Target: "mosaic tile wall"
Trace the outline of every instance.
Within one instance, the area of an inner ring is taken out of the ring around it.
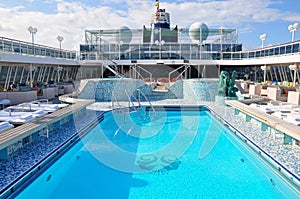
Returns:
[[[59,128],[54,128],[55,125],[48,129],[48,134],[46,137],[45,135],[39,136],[39,140],[34,140],[31,135],[27,138],[28,142],[25,143],[22,141],[19,142],[10,146],[9,149],[10,154],[8,160],[0,160],[0,191],[7,185],[12,182],[25,172],[40,160],[55,149],[62,143],[78,132],[82,128],[86,126],[91,120],[95,119],[99,115],[103,112],[98,112],[86,110],[81,112],[81,114],[74,114],[73,117],[68,117],[62,122],[57,126],[55,126]],[[40,134],[44,134],[44,132],[37,132]]]
[[[78,97],[78,98],[83,99],[95,99],[95,82],[91,80],[89,81],[88,82],[84,88],[81,92],[79,96]]]
[[[178,81],[173,85],[169,88],[168,92],[157,92],[153,91],[150,87],[140,80],[130,79],[122,79],[122,81],[115,79],[106,79],[102,80],[101,79],[97,80],[90,80],[78,98],[85,99],[94,99],[98,102],[106,102],[111,101],[113,92],[117,101],[128,101],[128,98],[125,92],[127,90],[129,96],[133,95],[137,98],[138,95],[136,89],[140,89],[147,97],[149,100],[153,101],[169,99],[185,99],[189,100],[206,101],[214,101],[217,93],[219,81],[218,79],[196,79],[190,80]],[[142,96],[141,101],[145,100]]]
[[[219,80],[217,79],[197,79],[193,80],[188,80],[184,81],[183,87],[184,95],[184,99],[190,101],[215,101],[215,97],[217,94],[218,87],[219,83]]]

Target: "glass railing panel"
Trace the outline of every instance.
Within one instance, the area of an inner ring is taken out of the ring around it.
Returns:
[[[255,53],[255,57],[260,57],[261,56],[261,52],[260,51],[256,51]]]
[[[11,52],[12,51],[12,47],[11,42],[7,41],[3,41],[3,50],[9,52]]]
[[[275,51],[275,50],[276,49],[273,48],[269,49],[268,55],[271,56],[273,56]]]
[[[249,54],[249,58],[254,58],[255,54],[255,52],[250,52]]]
[[[18,53],[22,52],[21,51],[20,47],[20,43],[12,42],[13,48],[13,52]]]
[[[287,44],[285,53],[287,54],[292,53],[292,45],[288,45]]]
[[[232,55],[232,59],[237,60],[241,59],[241,53],[233,53]]]
[[[285,46],[281,46],[283,47],[280,47],[279,53],[280,55],[285,54]]]
[[[180,44],[172,44],[171,47],[171,51],[179,51],[180,49]]]
[[[221,54],[222,58],[222,59],[226,60],[230,60],[231,58],[231,57],[230,53],[223,53]]]
[[[278,46],[276,49],[275,47],[275,53],[273,54],[278,55],[279,55],[280,49]]]
[[[296,53],[299,52],[299,43],[295,44],[294,43],[292,53]]]

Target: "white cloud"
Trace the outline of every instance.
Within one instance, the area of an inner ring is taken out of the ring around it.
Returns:
[[[278,10],[269,8],[270,3],[268,1],[256,0],[249,1],[239,0],[230,0],[226,1],[212,1],[201,3],[193,2],[177,4],[174,3],[169,5],[168,8],[173,14],[173,21],[178,21],[183,24],[189,24],[195,21],[200,21],[205,22],[212,26],[229,25],[233,26],[240,25],[245,23],[260,22],[266,22],[275,20],[279,19],[283,19],[284,14]],[[175,13],[181,13],[180,15]]]
[[[39,28],[35,38],[36,43],[54,46],[58,46],[57,35],[61,35],[65,38],[62,44],[63,48],[78,50],[80,43],[84,43],[84,29],[100,29],[115,28],[125,25],[131,28],[142,28],[143,25],[150,26],[151,15],[154,10],[154,1],[150,0],[141,1],[125,0],[115,0],[105,1],[106,6],[100,7],[93,7],[77,2],[67,2],[63,0],[44,0],[44,2],[51,3],[57,5],[57,12],[53,14],[49,14],[41,12],[27,12],[23,11],[21,6],[9,8],[4,8],[4,6],[0,6],[1,30],[1,35],[11,38],[30,41],[30,35],[27,30],[29,25]],[[181,27],[185,27],[196,21],[206,22],[209,27],[214,27],[225,26],[229,28],[239,27],[242,32],[251,31],[251,24],[254,22],[269,22],[278,20],[287,21],[300,21],[300,14],[296,13],[284,13],[279,10],[270,8],[272,1],[264,0],[254,0],[250,1],[242,0],[212,1],[203,0],[196,2],[187,2],[183,1],[179,4],[174,2],[170,3],[162,2],[161,7],[166,9],[171,15],[171,26],[179,25]],[[121,5],[126,6],[127,10],[118,9],[116,5]]]

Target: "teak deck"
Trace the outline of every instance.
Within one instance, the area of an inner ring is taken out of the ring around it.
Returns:
[[[250,116],[262,122],[263,122],[273,128],[297,140],[300,140],[300,127],[276,117],[265,113],[256,109],[236,100],[229,100],[225,103],[240,111],[245,113]]]

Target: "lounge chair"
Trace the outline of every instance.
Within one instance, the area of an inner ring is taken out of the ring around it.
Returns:
[[[248,106],[255,108],[256,108],[256,109],[268,114],[270,114],[274,112],[274,110],[273,110],[267,105],[261,105],[253,103]]]
[[[10,123],[15,124],[24,124],[37,118],[35,117],[31,114],[29,115],[23,115],[19,117],[13,119],[9,121]]]
[[[245,82],[241,82],[240,85],[241,83],[241,87],[247,94],[249,91],[249,83]]]
[[[59,109],[62,108],[57,104],[50,104],[36,103],[32,102],[34,103],[28,103],[18,104],[20,105],[9,107],[15,111],[24,111],[22,112],[29,111],[34,111],[41,110],[46,111],[50,113],[54,112]]]
[[[8,122],[0,122],[0,133],[10,129],[14,127],[14,125],[13,125]]]
[[[282,119],[287,117],[287,113],[284,113],[280,111],[277,111],[271,114],[272,115],[278,118]]]
[[[289,91],[288,93],[288,97],[287,102],[291,104],[300,105],[300,92],[293,91]]]
[[[284,120],[291,123],[296,125],[299,126],[300,126],[300,114],[291,113],[286,115],[288,116],[285,118],[282,119]]]
[[[287,94],[282,94],[280,89],[279,89],[276,87],[268,87],[267,90],[267,97],[272,100],[286,102],[287,100]]]
[[[251,96],[256,95],[260,95],[261,91],[261,87],[262,86],[258,85],[251,84],[249,87],[249,95]]]
[[[0,122],[8,122],[12,124],[23,124],[30,121],[34,120],[36,118],[32,113],[28,112],[16,112],[0,111]]]
[[[0,108],[2,109],[6,106],[11,104],[11,101],[7,99],[4,99],[0,100]]]
[[[267,90],[270,85],[269,86],[264,84],[265,85],[260,85],[261,89],[260,90],[260,95],[263,96],[267,96],[268,92],[267,94]]]

